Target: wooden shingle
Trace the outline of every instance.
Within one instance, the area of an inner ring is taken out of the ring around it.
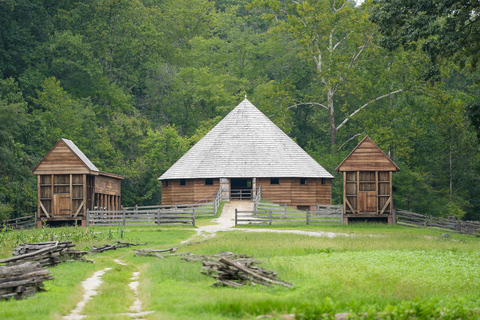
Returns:
[[[233,178],[292,177],[333,178],[333,176],[329,173],[289,137],[249,101],[245,99],[158,179],[161,180],[211,178],[220,178],[224,177]]]

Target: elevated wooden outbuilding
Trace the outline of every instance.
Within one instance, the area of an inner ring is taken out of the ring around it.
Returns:
[[[246,98],[159,178],[162,182],[162,201],[163,205],[194,203],[201,200],[222,188],[222,196],[223,200],[238,199],[251,199],[258,187],[262,187],[262,198],[280,204],[285,204],[302,209],[314,209],[316,204],[331,204],[331,183],[333,176],[328,172],[250,102]]]
[[[347,224],[349,220],[362,219],[369,219],[384,220],[393,223],[392,215],[393,203],[393,194],[392,173],[400,170],[396,164],[388,158],[382,150],[367,136],[360,143],[343,161],[335,170],[343,173],[344,189],[343,203],[344,213],[344,224]]]
[[[123,176],[99,171],[96,167],[72,141],[61,138],[33,170],[33,174],[37,175],[38,193],[37,223],[40,227],[43,220],[51,224],[56,223],[78,222],[85,226],[86,209],[103,208],[107,210],[121,210],[121,182]]]

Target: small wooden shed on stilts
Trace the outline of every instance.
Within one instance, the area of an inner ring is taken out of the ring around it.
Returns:
[[[396,222],[393,216],[393,194],[392,173],[400,170],[398,167],[367,135],[360,143],[343,161],[335,170],[343,173],[343,206],[344,214],[343,223],[346,224],[350,221],[367,219],[388,221],[389,225]]]
[[[52,224],[70,224],[77,223],[86,226],[86,209],[92,210],[96,208],[103,208],[108,211],[121,210],[121,181],[123,177],[119,175],[99,171],[96,167],[72,141],[61,138],[33,170],[33,174],[37,175],[38,193],[37,227],[40,227],[43,221]]]

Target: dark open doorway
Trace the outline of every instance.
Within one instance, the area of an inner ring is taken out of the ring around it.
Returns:
[[[251,200],[252,198],[252,179],[250,178],[238,178],[236,179],[231,179],[231,192],[230,197],[233,201],[235,199],[240,200]]]

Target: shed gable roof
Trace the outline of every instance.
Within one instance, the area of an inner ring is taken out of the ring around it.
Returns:
[[[175,179],[214,178],[293,177],[332,178],[334,177],[329,173],[249,101],[245,99],[158,179],[160,180]]]
[[[63,173],[97,173],[100,171],[71,140],[61,138],[54,146],[33,170],[33,174]]]
[[[355,147],[355,148],[342,162],[335,170],[340,172],[347,171],[400,171],[399,167],[367,136]]]

